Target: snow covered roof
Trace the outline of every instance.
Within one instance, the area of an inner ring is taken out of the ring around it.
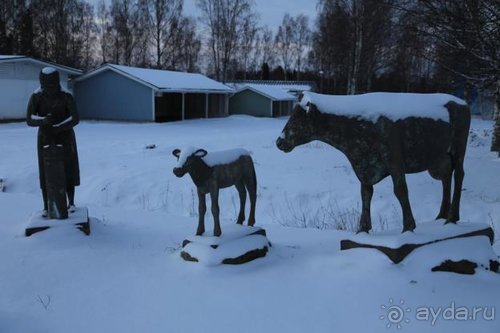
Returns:
[[[409,93],[384,93],[380,92],[357,95],[326,95],[308,92],[305,92],[300,104],[304,109],[309,110],[308,103],[314,104],[321,113],[328,113],[355,118],[360,118],[376,122],[380,116],[384,116],[394,121],[411,117],[429,118],[449,122],[449,113],[445,106],[449,102],[454,102],[461,105],[466,105],[466,102],[454,96],[440,93],[429,94]]]
[[[236,90],[238,90],[245,86],[249,84],[254,85],[260,85],[278,87],[290,93],[296,93],[306,91],[310,91],[314,90],[315,86],[315,82],[305,81],[286,81],[264,80],[247,80],[243,81],[232,81],[226,82],[226,85],[232,87]]]
[[[274,101],[296,100],[296,97],[290,94],[280,87],[271,85],[251,84],[245,84],[239,88],[236,93],[246,90],[251,90],[257,93],[265,96]]]
[[[78,69],[57,64],[47,61],[45,61],[26,56],[20,55],[0,55],[0,63],[5,62],[15,62],[26,61],[40,65],[44,67],[52,67],[58,70],[69,74],[76,75],[81,75],[82,71]]]
[[[157,91],[164,92],[208,92],[233,93],[232,89],[221,83],[211,79],[201,74],[173,71],[133,67],[111,64],[106,64],[78,78],[74,81],[81,81],[87,79],[105,71],[110,70],[152,88]]]

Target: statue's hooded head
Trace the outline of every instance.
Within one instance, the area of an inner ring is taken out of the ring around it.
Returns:
[[[60,80],[58,71],[52,67],[46,67],[41,70],[39,77],[40,82],[42,91],[47,94],[52,95],[60,91],[61,89],[59,80]]]

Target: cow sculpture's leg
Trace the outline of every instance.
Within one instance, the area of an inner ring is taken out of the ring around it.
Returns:
[[[196,235],[201,235],[205,232],[205,228],[204,221],[206,210],[206,202],[205,197],[206,195],[199,190],[198,190],[199,210],[199,221],[197,230]]]
[[[255,173],[253,173],[253,176],[249,178],[245,181],[245,185],[248,191],[250,200],[250,212],[249,216],[248,223],[249,226],[253,226],[255,223],[256,200],[257,198],[257,185],[256,180]]]
[[[461,196],[462,186],[464,175],[463,163],[463,159],[454,162],[455,167],[454,174],[454,185],[453,198],[450,211],[449,209],[449,214],[447,218],[447,222],[451,222],[454,223],[460,220],[459,212],[459,208]]]
[[[371,213],[370,211],[371,201],[373,194],[373,186],[371,185],[361,183],[362,211],[360,220],[358,233],[361,232],[368,232],[372,229],[371,220]]]
[[[235,184],[235,185],[238,191],[240,200],[240,209],[237,221],[237,224],[243,224],[243,223],[245,219],[245,211],[246,195],[246,191],[245,186],[243,182],[239,182]]]
[[[214,236],[220,236],[222,232],[221,231],[219,216],[219,211],[220,213],[218,201],[219,193],[219,188],[215,187],[210,190],[211,202],[211,209],[214,221],[214,233],[213,231]]]
[[[448,154],[444,158],[440,160],[436,167],[430,168],[428,170],[430,174],[434,179],[441,180],[442,184],[442,200],[440,209],[439,213],[436,218],[436,220],[441,219],[447,219],[449,213],[451,201],[450,199],[451,195],[451,181],[452,173],[451,160]]]
[[[451,185],[451,172],[450,174],[445,176],[442,180],[442,186],[443,190],[442,197],[442,201],[439,213],[437,217],[436,216],[436,220],[441,219],[447,219],[449,214],[450,207]]]
[[[408,196],[408,191],[404,173],[394,173],[391,174],[393,182],[394,188],[394,192],[402,208],[403,216],[403,232],[409,231],[413,231],[415,228],[415,221],[411,209]]]

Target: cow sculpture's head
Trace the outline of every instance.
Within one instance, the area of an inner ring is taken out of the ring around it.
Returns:
[[[190,147],[182,150],[178,149],[173,150],[172,153],[178,160],[177,166],[173,168],[173,173],[178,177],[183,177],[187,173],[197,173],[201,169],[204,164],[202,158],[207,155],[207,151],[203,149],[197,149]]]
[[[308,107],[309,110],[305,110],[298,104],[294,109],[280,136],[276,141],[276,144],[279,149],[287,153],[293,150],[297,146],[308,143],[314,139],[313,134],[319,112],[314,105]]]

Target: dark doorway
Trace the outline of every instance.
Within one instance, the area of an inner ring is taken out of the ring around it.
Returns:
[[[162,122],[182,120],[182,93],[165,93],[160,96],[155,97],[155,122]]]
[[[206,94],[194,93],[186,93],[185,96],[185,119],[189,119],[206,118],[205,111]]]

